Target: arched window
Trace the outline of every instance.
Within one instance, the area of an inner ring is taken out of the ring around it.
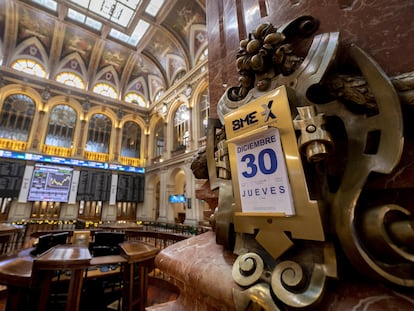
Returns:
[[[154,146],[154,157],[161,157],[163,153],[164,149],[164,124],[162,120],[159,120],[154,129],[154,137],[155,141]]]
[[[77,115],[75,111],[72,107],[65,105],[56,105],[51,112],[45,142],[46,145],[68,148],[72,147],[74,132],[76,125]]]
[[[125,95],[125,102],[131,103],[131,104],[140,106],[141,107],[147,107],[147,105],[143,97],[137,93],[133,92],[131,92]]]
[[[104,96],[113,98],[117,98],[117,93],[114,87],[106,83],[97,83],[93,88],[93,92]]]
[[[174,82],[173,80],[172,84],[173,85],[183,78],[185,76],[186,72],[185,70],[180,70],[176,75],[174,78]]]
[[[188,146],[190,137],[189,136],[189,122],[190,114],[186,104],[181,104],[183,105],[179,106],[175,113],[174,122],[174,143],[173,150],[175,151],[184,149]]]
[[[19,59],[12,63],[11,67],[16,70],[21,71],[27,74],[36,76],[44,78],[46,77],[46,72],[43,66],[37,62],[33,60],[29,59]]]
[[[206,88],[201,94],[199,100],[199,125],[200,137],[206,136],[207,135],[207,131],[209,112],[210,108],[209,97],[208,88]]]
[[[80,76],[70,72],[62,72],[56,76],[56,81],[63,84],[81,89],[85,89],[85,85],[84,82]]]
[[[208,58],[208,50],[206,47],[200,55],[197,61],[197,64],[201,63],[203,61]]]
[[[23,94],[14,94],[7,97],[4,102],[1,113],[0,118],[0,138],[8,139],[27,142],[35,112],[35,104],[33,100],[28,96]]]
[[[102,114],[96,114],[91,117],[89,124],[88,131],[87,145],[85,149],[88,151],[102,153],[109,153],[109,146],[111,133],[112,123],[110,119],[106,116]]]
[[[141,129],[137,123],[131,121],[127,121],[123,127],[122,132],[121,156],[131,157],[136,158],[140,158],[141,133]]]
[[[154,97],[154,101],[158,101],[164,93],[164,89],[163,91],[162,89],[158,91]]]

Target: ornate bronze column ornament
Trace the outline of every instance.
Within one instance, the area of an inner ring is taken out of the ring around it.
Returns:
[[[249,302],[254,302],[267,310],[278,310],[284,306],[303,308],[316,304],[322,297],[328,278],[338,278],[336,246],[340,247],[354,267],[362,273],[386,283],[403,287],[414,287],[414,239],[413,218],[410,210],[392,201],[377,202],[366,198],[363,190],[371,174],[390,174],[400,162],[404,146],[402,105],[414,104],[414,73],[389,78],[372,58],[355,44],[344,50],[351,64],[341,64],[337,52],[340,40],[340,33],[324,33],[313,36],[320,23],[310,16],[302,16],[278,29],[269,24],[262,24],[245,39],[240,42],[236,65],[240,84],[226,90],[217,106],[219,120],[210,119],[205,160],[208,167],[208,176],[212,189],[219,189],[219,200],[213,220],[217,241],[239,256],[233,266],[233,278],[245,291],[234,290],[236,310],[246,310]],[[304,56],[296,52],[296,47],[307,41],[312,41]],[[272,178],[284,165],[287,170],[287,181],[282,175]],[[340,72],[344,65],[352,69],[346,76]],[[287,193],[292,196],[281,201]]]

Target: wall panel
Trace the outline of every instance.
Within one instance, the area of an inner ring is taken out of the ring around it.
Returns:
[[[357,44],[372,56],[390,77],[405,72],[414,70],[414,11],[414,1],[408,0],[381,0],[375,1],[353,0],[334,0],[330,1],[308,0],[219,0],[206,2],[206,7],[209,49],[210,97],[213,117],[215,113],[215,108],[219,99],[225,91],[223,84],[229,86],[238,85],[238,76],[235,65],[235,59],[240,39],[240,34],[251,32],[260,23],[269,22],[278,27],[298,16],[305,15],[311,15],[319,19],[321,23],[318,33],[341,31],[341,42],[343,46],[353,43]],[[267,16],[260,17],[267,10]]]

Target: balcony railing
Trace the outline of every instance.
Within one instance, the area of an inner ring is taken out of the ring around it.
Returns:
[[[59,156],[68,157],[72,156],[75,152],[75,149],[62,147],[47,145],[43,145],[42,147],[42,151],[44,154],[55,155]]]
[[[107,162],[109,161],[109,154],[103,153],[94,152],[88,151],[84,151],[84,158],[85,158],[92,161]]]
[[[137,167],[141,167],[145,166],[145,161],[144,159],[127,157],[125,156],[120,156],[119,158],[119,162],[124,165],[127,165]]]
[[[0,138],[0,149],[5,149],[19,151],[23,151],[27,149],[28,142],[19,141],[15,141],[10,139]]]

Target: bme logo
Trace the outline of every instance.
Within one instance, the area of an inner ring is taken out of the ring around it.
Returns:
[[[253,125],[259,121],[257,118],[257,111],[252,111],[244,116],[243,118],[239,118],[234,120],[232,120],[232,126],[233,131],[236,131],[241,129],[247,126]],[[267,122],[270,118],[272,119],[276,119],[276,115],[272,112],[271,107],[272,109],[273,100],[270,100],[266,106],[266,104],[262,104],[263,112],[262,110],[261,115],[264,117],[262,121]]]
[[[269,118],[276,119],[276,117],[271,110],[273,102],[273,100],[270,100],[266,106],[266,104],[262,104],[262,108],[265,110],[260,114],[263,116],[264,116],[264,122],[267,122]]]

